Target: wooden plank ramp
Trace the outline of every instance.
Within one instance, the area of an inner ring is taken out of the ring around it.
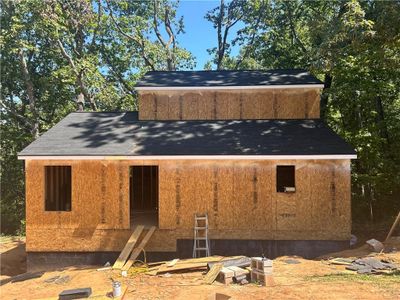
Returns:
[[[156,228],[155,226],[152,226],[148,231],[138,246],[135,248],[133,250],[128,261],[126,262],[122,268],[122,270],[129,270],[129,269],[133,264],[136,259],[144,248],[150,239],[154,232],[155,232]]]
[[[118,258],[115,262],[113,266],[113,269],[121,269],[124,265],[126,261],[131,253],[136,243],[144,228],[144,225],[140,225],[135,228],[135,229]]]

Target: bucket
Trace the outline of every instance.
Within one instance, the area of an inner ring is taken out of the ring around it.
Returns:
[[[113,281],[112,288],[113,286],[113,297],[117,297],[121,296],[121,283],[118,281]]]

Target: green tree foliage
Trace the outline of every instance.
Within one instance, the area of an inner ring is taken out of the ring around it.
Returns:
[[[241,50],[238,57],[231,57],[227,51],[223,59],[225,68],[235,69],[250,66],[242,63],[246,61],[261,69],[280,68],[306,68],[324,81],[325,85],[321,99],[321,114],[323,119],[337,132],[356,148],[358,155],[352,166],[353,213],[356,220],[380,219],[397,213],[400,203],[398,196],[400,192],[400,110],[400,28],[398,24],[400,17],[400,1],[306,1],[302,0],[290,1],[268,1],[258,0],[249,2],[250,8],[239,5],[246,18],[242,20],[244,24],[236,37],[226,43],[241,42]],[[254,24],[259,24],[254,34]],[[230,5],[241,2],[233,0]],[[221,5],[212,12],[221,10]]]
[[[179,36],[185,33],[183,19],[177,17],[176,10],[180,2],[164,0],[157,1],[93,0],[3,0],[1,4],[0,20],[1,24],[1,96],[0,101],[1,123],[1,210],[2,232],[12,233],[20,229],[20,221],[24,219],[24,183],[23,162],[17,160],[17,153],[71,111],[80,110],[128,110],[137,109],[134,85],[146,70],[165,70],[190,69],[194,67],[194,56],[179,45]],[[377,219],[396,212],[400,205],[398,198],[400,191],[400,26],[400,1],[363,1],[351,0],[317,1],[295,0],[291,1],[273,0],[220,0],[217,7],[206,14],[205,18],[216,28],[216,47],[209,50],[211,60],[204,68],[232,69],[306,68],[324,81],[325,85],[321,99],[322,118],[336,131],[356,148],[359,158],[353,162],[353,211],[355,217]],[[232,47],[240,47],[239,55],[232,57]]]
[[[102,110],[136,110],[136,94],[133,87],[137,79],[147,70],[173,70],[181,68],[190,68],[194,66],[194,58],[188,51],[180,47],[177,39],[178,35],[184,33],[183,19],[176,16],[177,2],[159,1],[69,0],[6,0],[1,3],[0,19],[1,23],[1,96],[0,101],[1,123],[1,232],[12,233],[23,229],[21,222],[24,218],[24,181],[23,162],[17,160],[17,153],[69,113],[73,111]]]

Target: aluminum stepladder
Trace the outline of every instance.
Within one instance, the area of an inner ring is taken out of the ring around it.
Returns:
[[[208,217],[207,213],[202,215],[195,214],[194,235],[193,258],[201,257],[200,253],[199,252],[203,251],[205,254],[205,256],[211,256],[210,251],[208,235]]]

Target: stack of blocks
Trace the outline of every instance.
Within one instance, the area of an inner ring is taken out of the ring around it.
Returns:
[[[232,266],[228,267],[223,267],[221,270],[217,279],[220,282],[225,284],[229,284],[233,282],[240,283],[243,279],[247,279],[249,272],[248,270],[235,266]]]
[[[257,282],[265,286],[267,281],[268,276],[272,276],[273,268],[273,261],[265,258],[257,257],[253,257],[251,260],[251,281],[253,282]]]

